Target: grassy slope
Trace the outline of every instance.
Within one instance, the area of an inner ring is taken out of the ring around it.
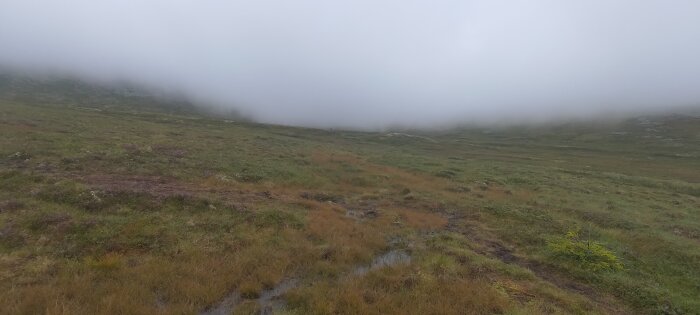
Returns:
[[[0,109],[0,313],[38,314],[195,313],[220,300],[234,289],[251,297],[288,277],[300,278],[300,285],[286,294],[288,312],[307,313],[445,314],[454,313],[698,313],[700,299],[700,118],[680,117],[604,125],[452,131],[428,135],[437,142],[399,135],[316,130],[228,122],[191,116],[38,105],[4,101]],[[624,271],[585,271],[577,262],[554,257],[546,243],[578,227],[587,238],[601,243],[622,259]],[[363,276],[352,274],[353,267],[370,262],[374,256],[397,247],[411,252],[412,264],[374,270]],[[349,208],[362,218],[346,215]]]

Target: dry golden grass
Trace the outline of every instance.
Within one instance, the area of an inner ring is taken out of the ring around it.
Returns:
[[[401,222],[414,229],[421,231],[434,231],[443,229],[448,224],[448,220],[442,215],[424,211],[408,209],[401,209],[399,210],[394,210],[398,215]]]
[[[391,268],[386,268],[371,272],[363,277],[355,277],[348,279],[341,279],[336,282],[319,282],[289,294],[288,298],[291,304],[302,308],[312,314],[477,314],[500,313],[508,307],[509,303],[507,298],[485,283],[478,281],[452,280],[441,280],[422,273],[408,266]]]
[[[385,237],[381,234],[381,230],[370,224],[359,223],[355,219],[346,216],[344,210],[334,206],[321,205],[317,209],[313,210],[308,213],[308,224],[306,231],[309,238],[320,244],[323,248],[322,258],[334,264],[346,265],[369,259],[374,253],[385,246]]]
[[[270,287],[303,266],[309,265],[316,258],[311,245],[300,231],[287,229],[280,231],[258,231],[255,235],[258,246],[247,246],[235,251],[205,251],[206,247],[199,247],[195,244],[184,244],[181,252],[173,256],[129,255],[110,253],[96,257],[73,261],[58,274],[51,276],[50,280],[39,281],[30,285],[15,287],[0,295],[1,314],[149,314],[153,313],[172,314],[191,314],[210,304],[215,303],[237,287],[253,296],[257,294],[264,288]],[[262,246],[266,241],[283,238],[285,244]]]

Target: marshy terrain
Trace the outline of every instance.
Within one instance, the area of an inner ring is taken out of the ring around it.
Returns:
[[[360,132],[310,129],[265,125],[136,107],[74,105],[16,98],[0,102],[0,314],[581,314],[697,314],[700,309],[700,118],[696,116],[659,116],[604,123],[572,123],[535,127],[473,128],[436,132]]]

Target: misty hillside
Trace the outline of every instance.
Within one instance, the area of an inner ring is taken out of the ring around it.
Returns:
[[[0,315],[545,315],[700,315],[700,1],[629,0],[547,1],[440,0],[426,1],[337,1],[1,0],[0,5]]]
[[[134,110],[148,111],[153,110],[174,113],[206,113],[201,107],[197,107],[184,96],[148,88],[127,82],[116,82],[92,83],[82,79],[56,75],[34,75],[20,74],[10,71],[0,72],[0,99],[7,101],[25,102],[38,104],[80,107],[99,109]]]
[[[0,314],[572,314],[697,314],[700,303],[700,118],[695,115],[666,115],[539,125],[455,128],[450,130],[369,132],[299,128],[237,121],[194,113],[135,89],[89,85],[70,80],[33,80],[3,77],[0,100]]]

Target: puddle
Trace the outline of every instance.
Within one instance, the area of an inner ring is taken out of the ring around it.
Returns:
[[[346,217],[351,218],[357,220],[361,220],[362,218],[361,213],[358,211],[347,209],[345,215]]]
[[[213,307],[207,309],[203,311],[199,312],[199,315],[230,315],[238,304],[242,301],[242,299],[238,291],[234,291],[234,292],[230,294],[223,300],[218,304]]]
[[[280,297],[290,290],[298,286],[298,279],[291,278],[283,280],[274,287],[261,292],[259,297],[255,300],[258,305],[262,315],[270,315],[277,311],[286,308],[286,301]],[[368,265],[360,266],[354,268],[352,274],[360,276],[364,275],[372,270],[403,264],[411,264],[411,256],[404,250],[392,250],[374,258],[372,262]],[[200,312],[199,315],[230,315],[244,300],[238,291],[234,291],[219,303]]]
[[[393,266],[401,264],[411,264],[411,257],[406,251],[402,250],[393,250],[377,257],[367,266],[362,266],[356,267],[353,271],[353,275],[363,275],[372,270],[380,269],[380,268]]]
[[[282,309],[286,306],[286,302],[282,299],[280,297],[288,291],[296,287],[298,283],[298,279],[286,279],[281,282],[277,284],[274,288],[262,291],[259,298],[257,300],[258,305],[260,306],[261,314],[266,315],[271,315],[274,311]]]
[[[284,299],[279,298],[288,291],[296,287],[298,283],[298,279],[285,279],[272,288],[262,291],[259,297],[255,300],[259,306],[260,314],[265,315],[271,315],[275,311],[282,309],[286,306]],[[199,313],[199,315],[230,315],[240,303],[242,303],[244,300],[238,291],[234,291],[218,304]]]
[[[346,209],[345,217],[346,215],[346,217],[354,219],[360,221],[367,219],[373,219],[379,216],[379,212],[375,209],[354,210],[350,209]]]
[[[165,299],[161,294],[157,294],[156,297],[155,303],[157,309],[162,311],[163,310],[167,307],[167,304]]]

